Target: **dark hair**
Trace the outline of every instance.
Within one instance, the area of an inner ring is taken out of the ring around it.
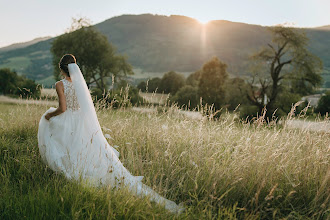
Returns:
[[[60,60],[59,64],[59,68],[64,72],[70,77],[69,71],[68,68],[68,64],[72,63],[76,63],[76,58],[71,54],[65,54]]]

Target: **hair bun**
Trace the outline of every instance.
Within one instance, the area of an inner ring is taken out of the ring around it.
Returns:
[[[70,77],[69,71],[68,68],[68,64],[72,63],[76,63],[76,61],[75,57],[71,54],[65,54],[61,59],[59,63],[59,68],[64,72]]]

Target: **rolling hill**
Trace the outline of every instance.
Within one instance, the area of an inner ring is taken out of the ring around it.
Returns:
[[[209,59],[213,56],[217,56],[222,60],[228,64],[228,70],[231,75],[243,75],[247,73],[248,61],[249,55],[261,48],[261,47],[271,40],[266,26],[254,25],[223,20],[212,21],[205,25],[200,24],[199,22],[189,17],[173,15],[167,16],[144,14],[142,15],[124,15],[112,18],[95,25],[95,28],[102,32],[117,49],[118,52],[127,56],[130,63],[141,72],[161,73],[173,70],[180,72],[193,72],[197,70]],[[36,80],[50,81],[53,70],[50,51],[51,43],[55,38],[52,38],[27,46],[4,51],[0,51],[0,68],[7,67],[14,69],[19,73]],[[305,29],[306,34],[310,39],[309,49],[323,60],[325,73],[330,73],[330,30],[326,27],[313,28]],[[143,78],[143,73],[138,75]]]

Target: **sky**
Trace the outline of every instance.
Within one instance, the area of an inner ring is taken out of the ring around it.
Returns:
[[[112,17],[124,14],[144,14],[146,13],[164,15],[182,15],[194,18],[203,23],[213,20],[226,20],[267,26],[287,23],[299,27],[315,27],[319,26],[330,25],[330,0],[88,0],[58,0],[54,1],[48,0],[0,0],[0,47],[6,46],[13,43],[29,41],[38,37],[53,36],[57,36],[65,32],[70,26],[73,18],[86,17],[90,19],[93,24],[99,23]]]

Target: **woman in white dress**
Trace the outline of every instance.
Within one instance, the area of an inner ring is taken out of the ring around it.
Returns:
[[[62,75],[66,78],[56,83],[56,89],[59,100],[59,104],[58,108],[51,108],[44,113],[39,123],[38,136],[38,143],[41,156],[44,162],[54,171],[63,173],[69,179],[83,180],[89,183],[97,186],[102,185],[109,185],[113,188],[114,187],[126,186],[132,193],[138,196],[149,196],[152,201],[164,205],[166,209],[174,213],[179,213],[184,210],[183,206],[179,205],[172,201],[166,199],[141,182],[144,176],[132,176],[119,160],[119,152],[109,145],[103,134],[99,124],[93,103],[85,81],[74,56],[70,54],[66,54],[61,59],[59,65]]]

